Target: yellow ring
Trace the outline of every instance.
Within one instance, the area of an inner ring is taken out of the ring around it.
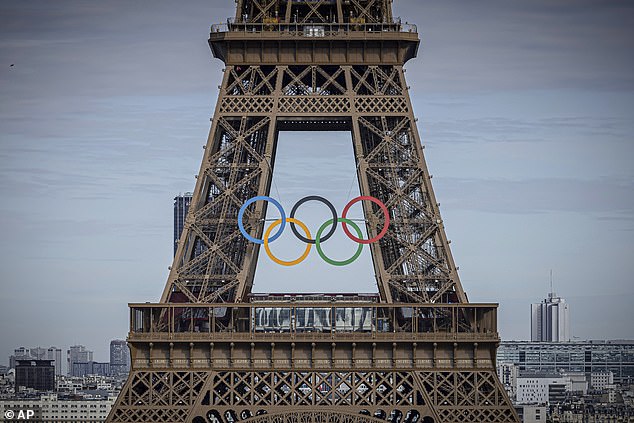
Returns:
[[[265,232],[263,239],[264,243],[264,247],[267,254],[271,259],[278,264],[285,266],[293,266],[303,261],[309,255],[312,245],[308,243],[304,252],[300,257],[295,260],[289,261],[284,261],[279,259],[272,254],[269,247],[269,236],[271,232],[274,228],[282,223],[282,219],[277,219],[279,220],[274,221]],[[286,218],[286,223],[294,223],[300,226],[305,233],[306,237],[310,239],[311,235],[306,225],[302,222],[294,218]]]

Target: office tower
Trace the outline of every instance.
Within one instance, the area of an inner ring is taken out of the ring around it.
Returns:
[[[75,369],[80,369],[82,368],[74,365],[77,363],[87,363],[93,360],[93,352],[88,350],[82,345],[71,346],[67,352],[68,372],[71,376],[83,376],[80,374],[75,374]],[[81,370],[76,370],[79,372]]]
[[[47,349],[47,353],[45,358],[49,360],[54,360],[55,372],[56,375],[63,375],[62,360],[62,349],[52,346]]]
[[[55,368],[52,360],[40,360],[32,359],[30,360],[18,359],[15,368],[15,389],[17,393],[22,388],[29,388],[41,391],[51,391],[55,389]]]
[[[112,340],[110,343],[110,368],[111,374],[115,375],[120,374],[125,374],[129,372],[129,364],[130,360],[129,351],[126,341],[122,340]]]
[[[535,303],[531,305],[531,341],[538,342],[565,342],[570,341],[569,316],[569,306],[563,298],[557,296],[554,292],[550,292],[547,298],[540,303]]]
[[[30,359],[34,358],[32,357],[30,349],[25,347],[19,347],[14,350],[14,354],[9,357],[9,366],[10,370],[15,368],[17,364],[17,360],[22,359]]]
[[[15,368],[16,362],[18,359],[22,359],[29,360],[27,359],[44,360],[54,360],[55,374],[60,376],[62,373],[62,350],[53,346],[47,349],[37,346],[39,347],[31,348],[20,347],[14,350],[14,354],[9,357],[9,368]]]
[[[179,195],[174,198],[174,223],[173,228],[174,244],[173,246],[174,254],[175,256],[178,247],[178,243],[184,226],[186,217],[190,206],[193,194],[191,192],[187,192],[187,193]]]
[[[37,346],[39,347],[32,348],[30,349],[30,353],[32,358],[38,360],[43,360],[48,358],[47,355],[47,349]]]
[[[26,356],[31,357],[31,352],[29,348],[21,347],[18,348],[14,350],[14,355],[17,357],[22,357]]]

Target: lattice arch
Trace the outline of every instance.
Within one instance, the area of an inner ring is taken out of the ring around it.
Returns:
[[[177,253],[164,299],[193,302],[242,301],[251,289],[259,246],[247,243],[237,228],[237,214],[240,207],[248,198],[269,193],[278,133],[282,127],[300,130],[335,118],[352,133],[361,192],[379,199],[390,209],[391,229],[381,241],[371,245],[380,292],[386,301],[419,302],[464,302],[465,297],[453,262],[421,148],[407,91],[403,87],[403,69],[399,66],[377,65],[321,65],[227,66],[217,112],[182,239],[182,247]],[[246,229],[258,238],[263,232],[264,204],[246,212]],[[367,230],[373,235],[381,231],[384,217],[375,206],[365,206]]]

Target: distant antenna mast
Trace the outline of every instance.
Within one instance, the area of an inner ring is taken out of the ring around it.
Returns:
[[[550,293],[553,294],[554,294],[553,289],[553,271],[554,270],[550,269]]]

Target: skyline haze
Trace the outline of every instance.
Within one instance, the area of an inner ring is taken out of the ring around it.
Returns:
[[[106,361],[109,340],[123,338],[128,330],[128,302],[158,302],[172,261],[173,197],[193,189],[220,83],[222,63],[212,57],[207,44],[209,26],[234,14],[234,1],[149,2],[7,1],[0,3],[0,210],[1,229],[0,364],[18,347],[86,345],[99,361]],[[394,1],[395,16],[417,24],[421,43],[417,58],[407,63],[407,80],[433,184],[462,283],[472,302],[499,302],[499,328],[502,339],[530,339],[530,304],[541,300],[549,289],[549,270],[554,269],[554,290],[570,304],[571,337],[586,339],[633,339],[634,253],[634,95],[634,4],[626,1],[572,0],[511,3],[500,0],[443,2]],[[280,197],[287,211],[300,196],[325,194],[339,210],[354,191],[354,161],[349,134],[281,134],[271,194]],[[292,271],[270,263],[261,250],[254,292],[288,290],[300,276],[310,291],[369,291],[374,285],[368,250],[354,266],[333,271],[312,257]],[[322,174],[303,171],[316,161],[326,171]]]

